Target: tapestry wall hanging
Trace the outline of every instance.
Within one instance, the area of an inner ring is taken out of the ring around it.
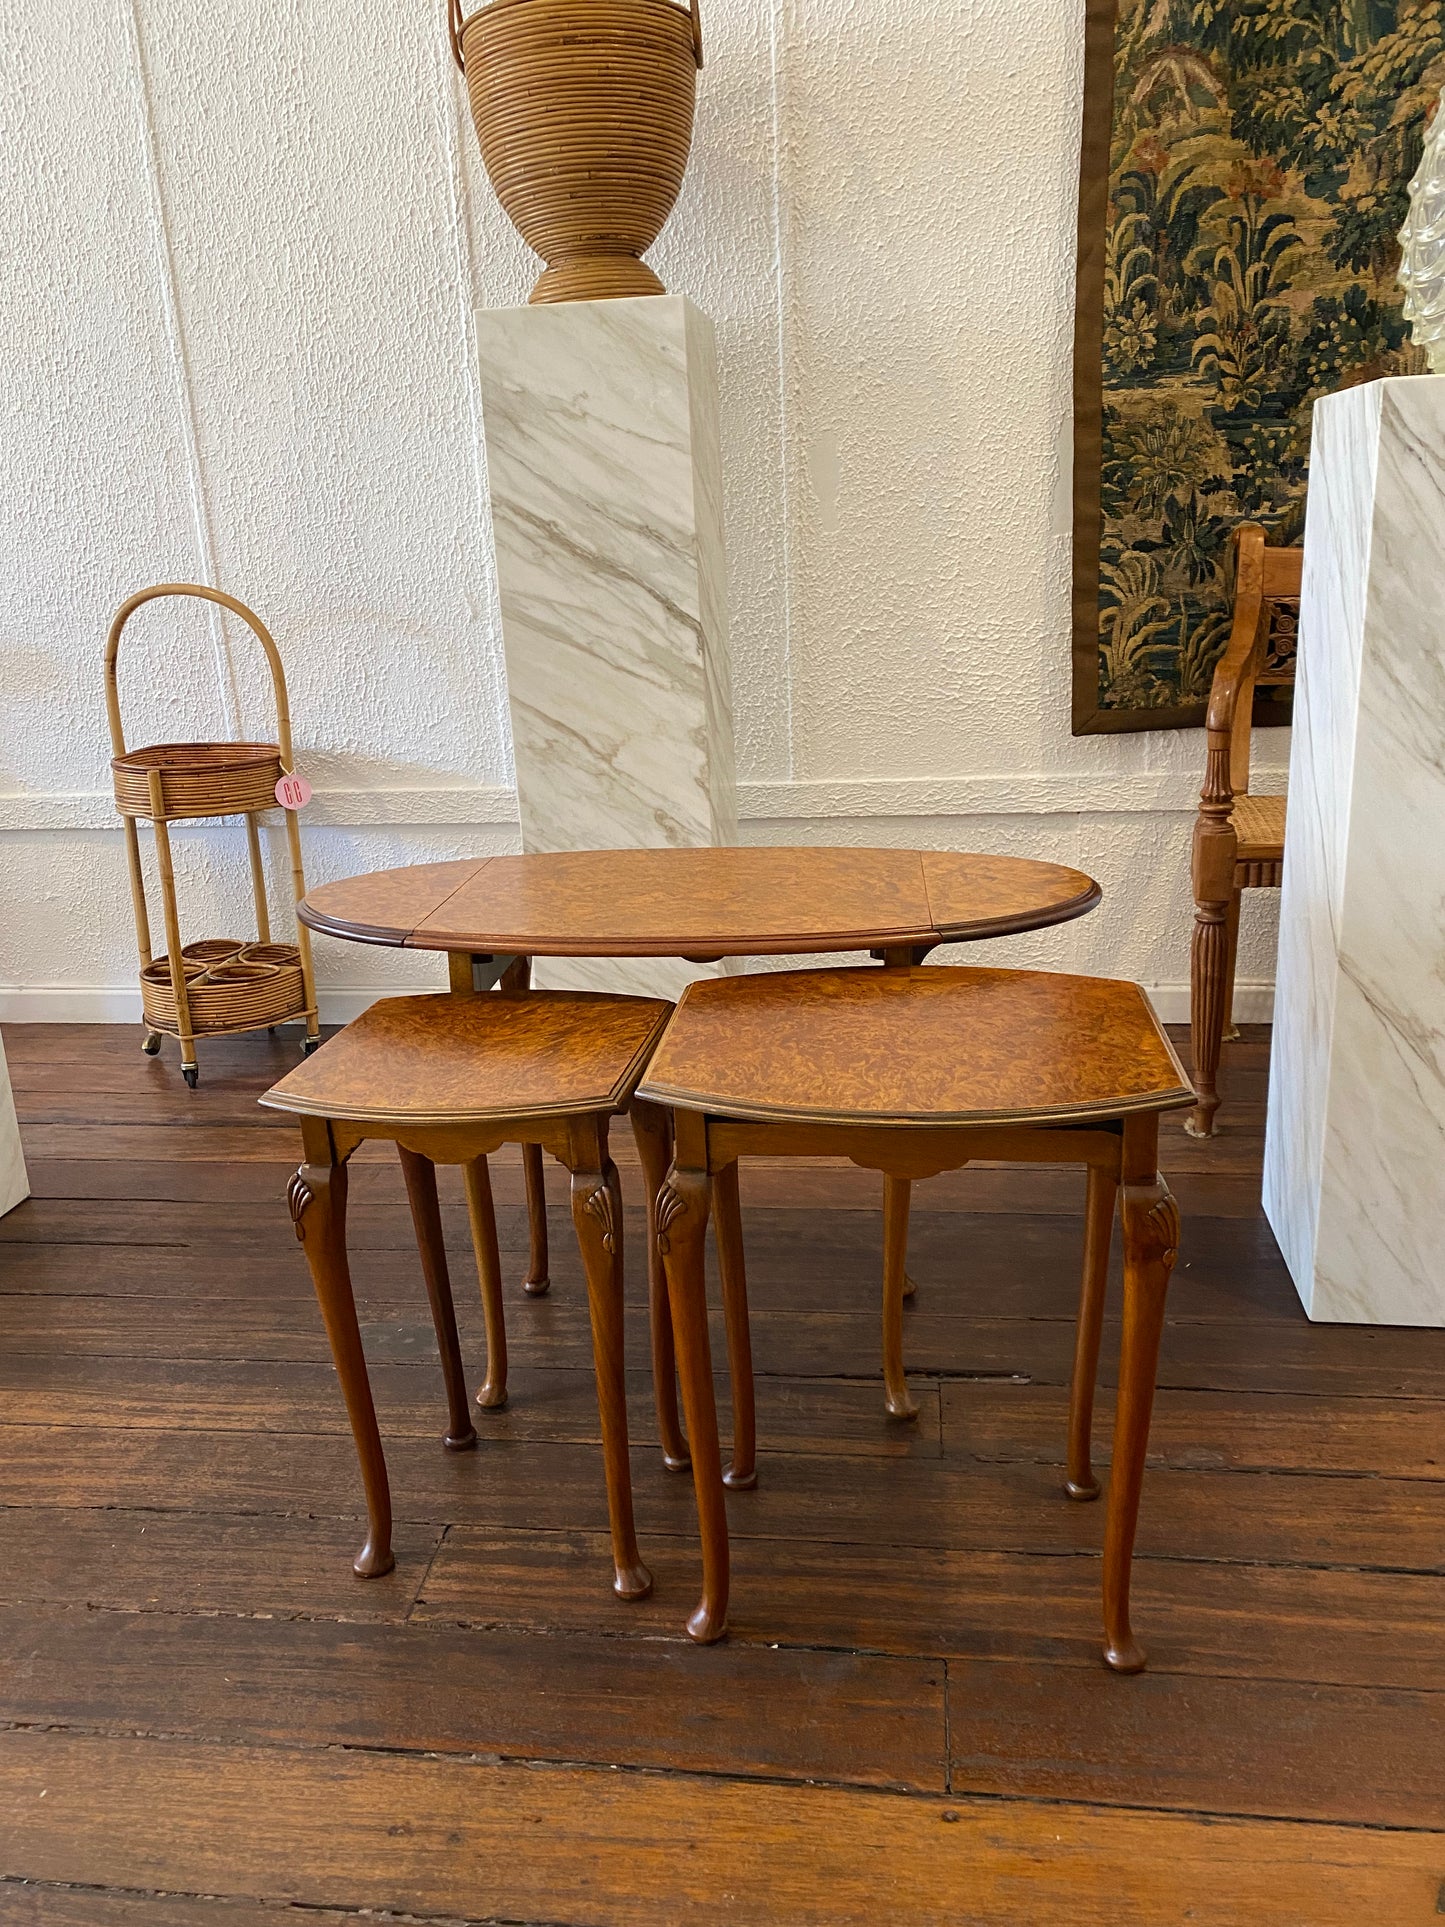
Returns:
[[[1074,543],[1074,733],[1198,726],[1229,623],[1229,531],[1243,519],[1263,522],[1275,544],[1301,540],[1312,407],[1317,397],[1360,380],[1424,367],[1409,343],[1396,276],[1407,185],[1420,157],[1425,119],[1445,77],[1445,7],[1440,0],[1088,0],[1075,360]]]

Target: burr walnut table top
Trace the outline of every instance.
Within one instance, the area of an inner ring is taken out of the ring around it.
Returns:
[[[664,1001],[631,997],[603,997],[563,991],[540,997],[499,995],[425,995],[382,999],[289,1073],[259,1101],[272,1108],[326,1117],[458,1123],[612,1110],[628,1098],[672,1007]]]
[[[1143,992],[1133,983],[1046,973],[933,967],[918,969],[790,971],[704,981],[687,989],[648,1067],[639,1093],[663,1103],[731,1118],[927,1125],[1072,1122],[1181,1107],[1193,1101],[1193,1091]]]
[[[699,959],[731,955],[819,953],[939,944],[1008,934],[1072,920],[1092,909],[1102,894],[1093,879],[1073,869],[1023,858],[901,850],[804,847],[600,851],[483,858],[381,871],[312,889],[300,909],[309,928],[351,941],[461,952],[547,956],[676,956]]]

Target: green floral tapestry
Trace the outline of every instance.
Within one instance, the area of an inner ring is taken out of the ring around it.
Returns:
[[[1407,183],[1419,159],[1425,118],[1445,78],[1445,8],[1440,0],[1089,0],[1075,402],[1075,732],[1196,724],[1230,623],[1225,574],[1230,530],[1242,520],[1261,520],[1280,544],[1302,538],[1311,408],[1317,397],[1361,379],[1416,370],[1395,281]]]

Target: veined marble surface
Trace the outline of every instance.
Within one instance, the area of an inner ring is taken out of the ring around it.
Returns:
[[[2,1042],[0,1042],[0,1217],[30,1195],[9,1075]]]
[[[523,847],[528,851],[734,844],[736,823],[715,357],[711,324],[685,297],[651,297],[478,312],[477,327],[485,438]],[[678,964],[550,961],[537,966],[539,983],[674,995],[701,970]]]
[[[1439,1255],[1445,1216],[1445,376],[1377,382],[1322,400],[1315,409],[1265,1165],[1265,1208],[1308,1313],[1323,1321],[1445,1326],[1445,1267]]]

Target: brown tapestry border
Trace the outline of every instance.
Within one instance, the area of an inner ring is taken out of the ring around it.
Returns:
[[[1073,410],[1073,731],[1074,735],[1196,725],[1203,722],[1202,706],[1192,705],[1168,716],[1101,709],[1098,700],[1099,567],[1102,525],[1103,296],[1114,97],[1117,0],[1086,0],[1084,92],[1078,218]]]

